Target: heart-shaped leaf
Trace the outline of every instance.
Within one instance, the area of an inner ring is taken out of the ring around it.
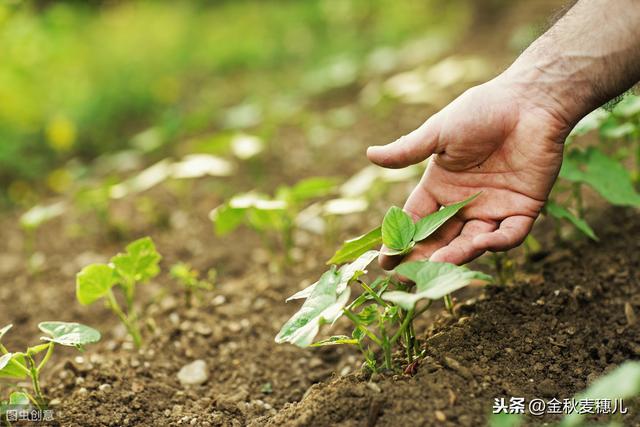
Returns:
[[[144,237],[133,242],[126,246],[126,252],[114,256],[111,261],[115,267],[117,275],[121,277],[127,285],[134,283],[144,282],[156,276],[159,272],[159,268],[158,264],[162,257],[156,250],[154,243],[150,237]]]
[[[410,216],[401,209],[393,205],[387,212],[383,220],[382,227],[382,240],[385,246],[394,250],[403,251],[408,248],[414,236],[416,228],[414,223]]]
[[[9,397],[9,405],[14,405],[29,406],[31,403],[29,398],[27,394],[23,392],[12,392]]]
[[[40,338],[47,341],[66,346],[79,347],[98,342],[101,337],[99,331],[85,325],[77,323],[59,322],[54,321],[52,322],[41,322],[38,326],[41,331],[50,336]]]
[[[582,219],[576,216],[564,207],[556,203],[549,201],[546,205],[546,212],[555,218],[568,220],[568,221],[584,234],[595,241],[599,240],[595,233],[588,223]]]
[[[247,209],[248,208],[236,208],[232,207],[228,204],[224,204],[212,210],[209,216],[214,224],[216,235],[222,236],[234,231],[244,221]]]
[[[350,288],[348,287],[339,295],[335,292],[340,281],[340,274],[334,268],[324,273],[310,295],[301,308],[292,318],[287,321],[274,340],[278,343],[289,342],[301,347],[306,347],[310,345],[317,334],[322,323],[333,323],[342,315],[342,311],[348,300],[350,293]]]
[[[8,353],[0,357],[0,377],[5,377],[21,379],[28,377],[24,369],[20,369],[19,364],[25,366],[25,361],[23,353]]]
[[[377,247],[382,244],[382,240],[381,227],[378,227],[373,230],[361,236],[344,242],[343,246],[339,249],[327,263],[328,264],[341,264],[345,262],[353,261],[369,250]]]
[[[352,263],[342,266],[339,271],[340,276],[340,280],[337,286],[336,292],[339,294],[343,292],[349,281],[353,279],[356,275],[365,273],[368,265],[378,256],[379,252],[374,250],[372,251],[367,251]],[[319,282],[315,282],[315,283],[307,287],[288,298],[287,298],[286,302],[297,299],[301,299],[309,297]]]
[[[455,291],[468,285],[473,282],[489,282],[493,279],[484,273],[473,271],[467,268],[448,263],[421,261],[424,266],[416,271],[416,265],[403,269],[399,268],[395,271],[407,277],[413,276],[416,284],[415,293],[400,291],[387,291],[382,296],[383,299],[394,303],[406,310],[413,309],[418,301],[424,299],[439,299]]]
[[[461,209],[473,201],[481,193],[476,193],[476,194],[464,200],[445,207],[419,220],[415,225],[416,229],[413,239],[416,242],[422,241],[432,234]]]
[[[79,302],[84,305],[89,305],[106,295],[113,286],[117,283],[117,279],[114,273],[113,268],[105,264],[92,264],[82,269],[76,276],[76,296]]]

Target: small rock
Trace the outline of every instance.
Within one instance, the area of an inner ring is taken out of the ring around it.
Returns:
[[[632,306],[629,302],[625,302],[624,307],[624,311],[627,321],[628,325],[630,325],[630,326],[635,324],[637,320],[637,317]]]
[[[323,360],[318,357],[313,357],[309,362],[308,366],[312,369],[317,368],[323,365]]]
[[[192,418],[190,421],[190,425],[192,425],[192,426],[197,424],[198,420],[197,418]]]
[[[84,377],[77,377],[75,381],[75,382],[76,385],[80,385],[84,384],[85,380]]]
[[[552,380],[548,379],[544,379],[538,384],[536,388],[539,393],[544,397],[555,397],[558,391],[556,386]]]
[[[78,389],[78,394],[87,394],[88,392],[88,391],[85,387],[81,387],[83,388]]]
[[[374,382],[369,382],[366,384],[369,389],[377,393],[381,393],[381,389],[379,385]]]
[[[105,392],[106,393],[111,391],[112,389],[112,388],[111,384],[105,383],[106,384],[102,384],[98,387],[99,391]]]
[[[212,334],[212,329],[207,325],[203,323],[199,322],[194,325],[194,331],[198,334],[204,336],[208,336]]]
[[[186,365],[181,368],[177,375],[179,380],[183,386],[186,385],[200,385],[204,383],[208,380],[209,376],[209,371],[205,361],[203,360],[198,360]]]
[[[171,411],[170,409],[166,409],[164,412],[165,417],[170,417],[172,412]]]
[[[223,295],[218,295],[212,299],[212,305],[217,306],[223,305],[226,301],[226,297]]]
[[[446,420],[446,416],[443,411],[437,410],[434,413],[436,419],[440,422],[445,422]]]
[[[134,393],[138,393],[144,390],[144,384],[140,382],[134,381],[132,384],[131,389]]]

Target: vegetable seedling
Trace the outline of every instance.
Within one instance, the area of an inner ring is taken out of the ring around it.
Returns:
[[[216,276],[216,270],[209,270],[209,280],[204,280],[200,279],[198,271],[193,269],[189,264],[180,262],[172,266],[170,270],[171,276],[177,280],[180,285],[184,288],[186,306],[190,308],[193,304],[193,297],[203,291],[209,291],[213,290]]]
[[[145,283],[157,276],[160,270],[158,264],[162,257],[157,251],[151,238],[145,237],[128,244],[124,253],[120,253],[111,258],[108,264],[97,263],[86,266],[76,276],[76,296],[79,302],[84,305],[89,305],[99,300],[104,300],[107,306],[113,311],[129,332],[137,348],[141,347],[142,341],[135,305],[135,291],[138,284]],[[120,290],[125,298],[125,311],[119,304],[113,291],[114,286]]]
[[[3,336],[13,327],[9,324],[0,330],[0,377],[16,380],[30,379],[33,394],[24,391],[12,393],[8,403],[16,405],[28,405],[31,401],[37,408],[44,409],[47,405],[47,401],[42,392],[40,381],[40,376],[45,366],[50,359],[56,345],[75,347],[82,352],[86,345],[98,342],[102,336],[98,331],[83,324],[52,321],[39,323],[38,327],[46,336],[41,338],[44,343],[26,348],[26,352],[9,352],[2,342]]]
[[[224,235],[233,231],[242,224],[246,224],[260,235],[269,250],[274,251],[267,236],[268,233],[277,233],[285,253],[287,262],[291,261],[291,252],[294,247],[294,240],[295,220],[300,211],[313,200],[328,196],[337,190],[336,180],[328,178],[316,177],[303,180],[291,187],[280,187],[272,198],[258,193],[247,193],[236,195],[227,202],[211,211],[210,218],[214,222],[216,235]]]
[[[346,242],[329,261],[330,264],[344,264],[339,268],[334,265],[315,283],[286,300],[305,299],[301,309],[284,325],[275,339],[278,343],[289,342],[302,347],[348,344],[357,346],[364,355],[366,367],[373,371],[379,370],[372,344],[382,349],[384,369],[394,369],[392,351],[399,346],[405,350],[407,366],[411,366],[419,352],[420,346],[417,341],[413,321],[428,309],[434,300],[447,297],[456,290],[475,282],[481,283],[492,281],[490,276],[448,263],[424,261],[403,263],[396,268],[394,272],[410,280],[415,284],[408,284],[391,275],[380,276],[369,282],[365,280],[367,266],[381,253],[372,249],[384,242],[387,254],[407,254],[417,242],[427,238],[465,206],[475,200],[476,195],[465,200],[446,207],[414,223],[408,215],[395,206],[388,210],[381,226],[358,238]],[[344,315],[355,325],[351,335],[338,335],[315,342],[320,326],[327,323],[333,324]],[[362,288],[362,293],[350,301],[352,284]]]

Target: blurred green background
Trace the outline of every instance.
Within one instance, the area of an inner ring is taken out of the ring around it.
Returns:
[[[416,61],[440,52],[469,32],[475,22],[504,9],[509,2],[485,0],[479,5],[469,1],[405,0],[203,1],[7,1],[0,4],[0,195],[3,205],[31,205],[42,192],[64,192],[98,155],[133,147],[154,158],[169,155],[184,138],[224,129],[250,129],[259,135],[300,111],[305,100],[321,92],[344,86],[393,69],[398,60],[398,47],[412,48],[407,42],[413,40],[425,41],[414,45]],[[515,43],[530,38],[527,26],[514,36]]]

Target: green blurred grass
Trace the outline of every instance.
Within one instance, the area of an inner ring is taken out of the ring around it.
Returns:
[[[4,189],[13,188],[17,195],[38,184],[53,170],[72,157],[87,161],[100,154],[128,147],[134,134],[153,127],[160,136],[160,143],[170,145],[184,135],[204,129],[215,129],[225,108],[246,101],[259,103],[281,94],[304,94],[312,88],[305,76],[338,58],[360,61],[377,46],[397,44],[408,39],[437,31],[457,32],[470,20],[467,1],[356,0],[255,1],[154,1],[105,3],[59,2],[42,5],[26,1],[0,4],[0,183]]]

